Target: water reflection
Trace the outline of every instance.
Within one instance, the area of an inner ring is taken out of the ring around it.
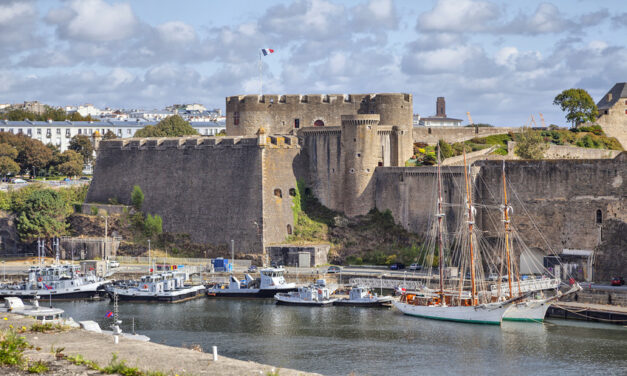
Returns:
[[[501,327],[450,323],[413,318],[389,309],[363,309],[352,307],[317,307],[275,306],[271,300],[200,299],[178,304],[154,304],[126,303],[119,305],[124,331],[131,331],[131,318],[135,318],[137,332],[150,336],[154,342],[177,346],[199,344],[205,351],[217,344],[221,355],[331,375],[347,375],[352,371],[360,375],[455,374],[609,374],[627,374],[627,332],[607,325],[600,329],[589,325],[562,325],[558,323],[533,324],[506,322]],[[104,316],[112,304],[104,302],[65,302],[56,304],[77,320],[96,320],[103,328],[111,323]]]

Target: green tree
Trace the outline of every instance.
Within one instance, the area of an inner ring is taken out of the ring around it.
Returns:
[[[93,157],[94,148],[92,143],[88,136],[84,135],[75,135],[70,141],[68,149],[75,151],[79,153],[83,156],[83,160],[85,164],[89,163]]]
[[[16,226],[20,237],[22,241],[27,242],[31,241],[40,236],[47,238],[58,236],[65,235],[68,226],[65,222],[66,210],[66,205],[59,193],[50,189],[32,190],[26,198],[17,215]]]
[[[57,170],[61,173],[68,176],[73,176],[80,175],[83,168],[83,164],[84,160],[82,155],[75,151],[71,150],[67,150],[60,154],[57,159]]]
[[[31,139],[29,142],[24,143],[22,150],[20,150],[16,162],[18,162],[23,172],[24,171],[34,171],[34,174],[48,166],[53,158],[53,154],[52,150],[39,141]]]
[[[198,135],[198,132],[186,121],[178,115],[174,115],[166,118],[161,121],[155,126],[149,125],[135,132],[134,137],[179,137],[189,135]]]
[[[515,135],[516,145],[514,151],[516,155],[523,159],[531,159],[538,160],[543,158],[548,146],[545,142],[540,132],[535,131],[528,127],[523,127],[521,132]]]
[[[141,208],[143,204],[144,199],[144,195],[141,189],[138,185],[134,185],[131,195],[131,202],[133,206],[136,210],[141,210]]]
[[[13,175],[17,174],[20,170],[20,166],[11,158],[6,156],[0,156],[0,175],[5,176],[10,174]]]
[[[590,122],[595,122],[598,115],[598,110],[596,105],[590,95],[583,89],[572,89],[565,90],[554,98],[553,104],[560,106],[561,110],[566,112],[566,120],[574,127],[581,123]]]
[[[158,215],[154,215],[154,217],[149,214],[146,217],[144,224],[144,232],[147,237],[151,237],[162,233],[162,218]]]
[[[17,149],[13,146],[7,143],[0,143],[0,156],[7,157],[11,159],[11,160],[15,160],[17,158],[18,154],[18,153]]]
[[[117,137],[111,130],[107,130],[103,137],[104,140],[116,139]]]

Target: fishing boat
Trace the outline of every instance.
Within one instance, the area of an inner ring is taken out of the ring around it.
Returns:
[[[505,311],[519,298],[494,302],[490,293],[477,288],[477,282],[476,273],[481,270],[481,262],[478,258],[473,231],[474,221],[474,209],[471,198],[465,152],[464,153],[464,176],[466,192],[466,215],[467,237],[460,242],[464,247],[457,259],[462,271],[467,269],[470,277],[470,286],[466,286],[464,279],[465,273],[462,273],[457,284],[458,288],[445,289],[444,280],[444,274],[445,246],[443,238],[443,219],[445,215],[443,209],[441,167],[438,147],[437,181],[438,189],[438,196],[436,205],[437,231],[437,249],[439,280],[439,285],[437,290],[426,289],[416,293],[405,293],[398,302],[394,302],[394,306],[406,315],[429,319],[468,323],[500,325]]]
[[[374,295],[367,287],[361,286],[353,286],[349,292],[349,297],[337,300],[332,304],[340,306],[372,307],[391,307],[393,298],[389,297],[380,297],[375,293]]]
[[[338,299],[331,297],[332,291],[327,287],[323,280],[319,280],[315,283],[307,286],[298,287],[297,291],[293,291],[284,293],[277,293],[274,297],[278,305],[320,306],[329,306],[335,303]]]
[[[151,274],[143,276],[138,281],[124,281],[113,285],[107,286],[106,290],[112,301],[116,294],[120,301],[162,302],[167,302],[171,303],[184,301],[197,298],[203,296],[206,288],[202,285],[189,286],[185,285],[186,273],[174,271]]]
[[[32,299],[36,296],[54,300],[80,299],[93,298],[104,292],[105,285],[111,282],[100,278],[90,272],[86,273],[82,273],[79,266],[71,264],[61,264],[57,263],[49,266],[38,265],[30,267],[28,271],[28,276],[24,281],[17,283],[4,284],[0,285],[0,297],[18,297],[24,299]]]
[[[244,280],[240,281],[233,275],[229,276],[229,283],[218,283],[207,286],[207,296],[212,297],[258,298],[272,298],[278,293],[284,293],[297,290],[296,283],[287,283],[284,277],[285,271],[283,268],[265,268],[259,270],[260,277],[254,280],[249,274],[245,274]]]

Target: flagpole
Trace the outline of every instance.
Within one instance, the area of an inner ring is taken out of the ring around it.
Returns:
[[[262,56],[261,50],[258,51],[259,55],[259,78],[260,92],[260,96],[264,95],[263,94],[262,86],[263,82],[262,67]]]

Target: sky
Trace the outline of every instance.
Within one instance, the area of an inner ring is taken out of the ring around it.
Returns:
[[[624,1],[556,0],[543,1],[407,0],[298,0],[294,1],[256,0],[217,1],[195,0],[0,0],[0,104],[35,100],[55,106],[90,104],[100,107],[158,109],[177,103],[201,103],[210,108],[224,108],[226,96],[260,93],[259,49],[272,48],[276,52],[262,58],[263,94],[326,94],[400,92],[413,93],[415,114],[434,116],[436,96],[446,96],[448,116],[467,121],[466,112],[470,112],[474,121],[502,126],[528,125],[532,114],[540,127],[539,113],[543,114],[547,124],[565,125],[564,114],[551,102],[565,88],[584,88],[597,102],[615,83],[627,81],[627,13]]]

